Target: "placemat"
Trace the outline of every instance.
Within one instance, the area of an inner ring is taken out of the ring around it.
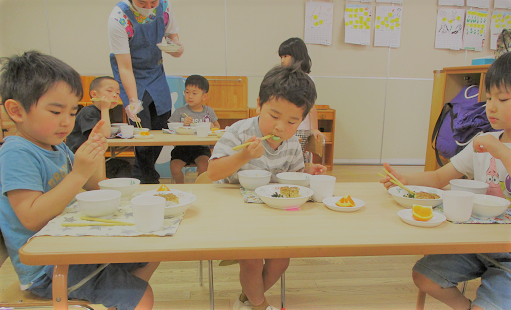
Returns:
[[[72,227],[63,227],[61,223],[92,223],[89,221],[81,220],[80,217],[86,216],[79,208],[77,203],[75,202],[64,210],[60,215],[53,219],[37,233],[32,237],[39,236],[136,236],[145,235],[168,236],[173,236],[176,232],[182,219],[184,214],[178,217],[165,218],[163,229],[150,233],[146,233],[136,230],[135,226],[94,226]],[[110,217],[107,218],[110,220],[116,220],[125,222],[134,223],[134,219],[131,204],[127,201],[122,201],[118,210]]]
[[[486,219],[480,219],[476,217],[472,216],[468,221],[464,222],[459,222],[448,220],[449,221],[456,224],[511,224],[511,209],[508,208],[505,213],[501,215],[498,217]],[[443,214],[444,212],[443,208],[443,204],[440,204],[440,205],[433,208],[434,211],[438,212]]]

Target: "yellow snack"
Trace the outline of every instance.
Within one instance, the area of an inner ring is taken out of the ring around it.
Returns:
[[[433,216],[432,206],[423,206],[415,204],[414,204],[412,208],[412,218],[418,221],[429,221]]]
[[[345,195],[347,196],[344,196],[337,202],[336,203],[337,206],[342,207],[355,207],[356,205],[354,201],[353,200],[350,195]]]
[[[161,185],[159,189],[156,191],[169,191],[169,188],[164,185]]]

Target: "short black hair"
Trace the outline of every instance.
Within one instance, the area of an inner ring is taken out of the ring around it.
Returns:
[[[489,93],[491,88],[494,87],[507,89],[511,92],[511,53],[509,52],[504,54],[495,60],[489,68],[486,74],[485,78],[485,82],[486,92]]]
[[[93,90],[98,90],[101,86],[102,81],[105,80],[112,80],[116,81],[113,77],[109,76],[100,76],[91,81],[89,88],[89,92]]]
[[[276,66],[266,73],[261,84],[259,94],[259,102],[260,106],[272,99],[284,99],[292,103],[298,107],[304,109],[303,117],[304,119],[313,106],[317,97],[317,95],[314,83],[307,74],[303,72],[297,64],[290,66]]]
[[[83,90],[80,75],[73,68],[62,61],[52,56],[41,53],[37,51],[29,51],[20,55],[16,55],[9,57],[4,57],[0,59],[1,68],[0,71],[0,94],[3,105],[7,99],[12,99],[18,101],[27,112],[32,106],[36,105],[39,99],[51,88],[59,82],[63,82],[70,86],[72,92],[81,100],[83,96]]]
[[[209,89],[209,83],[207,79],[200,75],[191,75],[186,79],[185,86],[185,87],[190,86],[194,86],[198,88],[204,92],[204,93],[208,93]]]
[[[310,57],[309,57],[307,48],[303,40],[297,37],[293,37],[288,39],[282,43],[279,48],[278,53],[279,57],[286,56],[288,55],[292,57],[294,63],[300,63],[300,68],[306,73],[311,73],[312,62]]]

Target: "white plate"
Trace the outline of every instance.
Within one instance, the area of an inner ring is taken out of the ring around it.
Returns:
[[[306,202],[314,193],[311,189],[306,187],[294,185],[286,184],[269,184],[271,185],[260,186],[255,189],[255,193],[264,203],[270,207],[278,209],[283,209],[298,208]],[[292,198],[283,198],[271,197],[275,192],[280,193],[280,188],[285,186],[292,187],[298,187],[300,197]]]
[[[145,136],[147,135],[141,136],[143,135],[134,135],[134,138],[139,139],[149,139],[154,137],[154,135],[152,134],[148,134],[150,135]]]
[[[359,199],[351,197],[355,203],[355,207],[340,207],[336,205],[336,201],[337,202],[343,197],[341,196],[334,196],[332,197],[328,197],[322,200],[326,207],[334,211],[349,212],[357,211],[365,205],[365,202]]]
[[[175,195],[179,198],[179,204],[175,204],[174,202],[168,201],[166,202],[165,215],[166,217],[173,216],[181,214],[187,210],[190,204],[196,200],[196,196],[191,193],[178,190],[174,189],[169,189],[169,191],[163,191],[157,192],[157,190],[152,190],[145,192],[141,193],[140,195],[148,196],[152,196],[157,193],[166,194],[171,193]]]
[[[158,43],[157,45],[160,50],[164,52],[168,52],[172,53],[173,52],[177,52],[179,50],[180,46],[178,45],[161,45],[161,43]]]
[[[411,225],[422,227],[432,227],[437,226],[446,221],[446,217],[442,214],[437,212],[433,212],[433,218],[428,221],[418,221],[412,218],[412,210],[410,209],[405,209],[398,211],[398,213],[397,213],[404,222]]]

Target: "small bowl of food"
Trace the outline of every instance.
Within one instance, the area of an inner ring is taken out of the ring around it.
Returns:
[[[183,127],[184,125],[184,123],[180,122],[171,122],[167,123],[169,129],[177,130],[176,129],[176,128]]]
[[[314,193],[311,189],[306,187],[293,185],[294,184],[270,184],[272,185],[267,185],[256,188],[255,192],[259,197],[262,201],[270,207],[280,209],[291,209],[298,208],[306,202]]]
[[[149,196],[160,196],[166,199],[165,216],[166,217],[178,216],[186,212],[190,205],[192,203],[196,200],[196,196],[191,193],[173,189],[169,189],[168,191],[161,191],[153,190],[146,192],[140,195]]]
[[[119,132],[120,128],[121,127],[114,126],[116,127],[112,126],[111,127],[111,136],[114,136]]]
[[[192,127],[179,127],[174,130],[176,130],[178,134],[187,135],[191,135],[195,134],[196,130],[196,127],[194,126]]]
[[[215,133],[217,137],[221,138],[225,133],[225,129],[223,130],[217,130],[213,132]]]
[[[489,184],[479,181],[464,179],[454,179],[450,181],[451,189],[451,190],[472,192],[475,194],[486,194]]]
[[[276,175],[280,184],[291,184],[295,185],[306,186],[306,187],[310,185],[310,177],[311,175],[307,173],[297,172],[283,172]]]
[[[120,204],[121,198],[121,192],[116,190],[106,190],[103,189],[99,190],[86,191],[78,194],[75,197],[82,212],[91,217],[106,217],[112,215],[118,208]]]
[[[129,198],[137,189],[140,183],[140,180],[133,178],[113,178],[111,179],[107,179],[99,182],[98,184],[101,190],[115,190],[121,192],[121,198]]]
[[[407,208],[412,208],[414,204],[425,206],[432,206],[432,207],[440,205],[442,202],[442,196],[443,190],[438,189],[429,187],[421,186],[410,186],[406,185],[407,188],[415,192],[415,198],[409,198],[409,193],[405,190],[397,186],[391,187],[388,191],[392,196],[395,201],[399,203],[402,207]]]
[[[135,135],[139,135],[143,132],[149,132],[149,128],[134,128],[133,133]]]
[[[475,194],[472,212],[472,215],[480,219],[485,219],[497,217],[501,215],[506,211],[509,206],[511,202],[507,199],[495,196],[482,194]]]
[[[264,170],[243,170],[238,172],[238,178],[240,183],[245,190],[250,190],[252,191],[261,186],[269,184],[271,177],[271,172]]]

